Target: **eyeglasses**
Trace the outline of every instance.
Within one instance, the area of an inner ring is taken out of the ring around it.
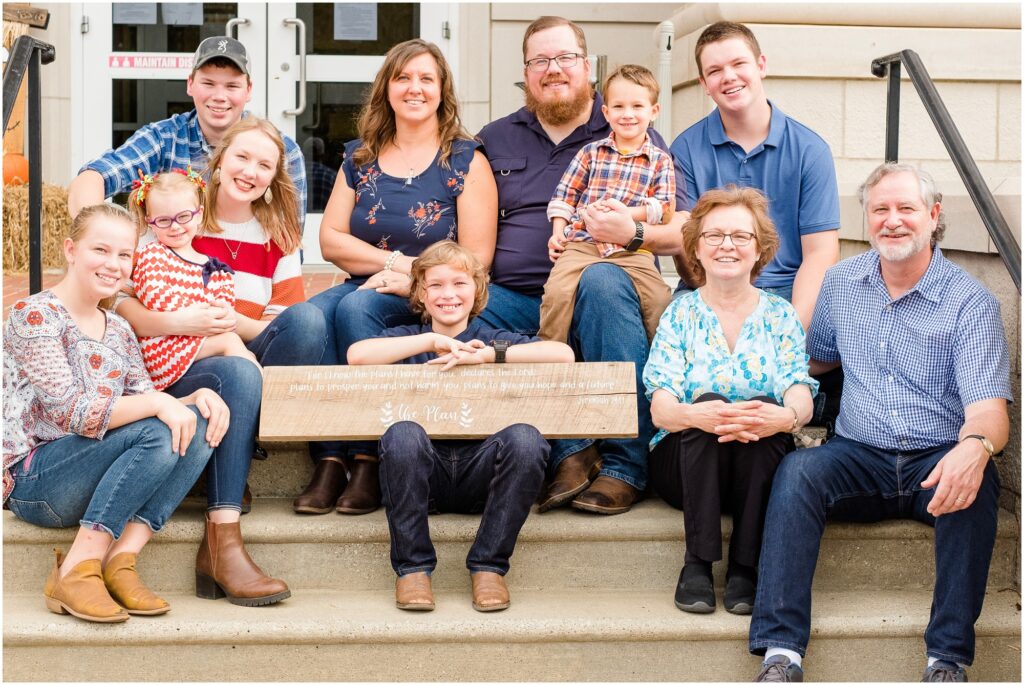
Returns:
[[[570,68],[575,66],[582,55],[578,53],[565,53],[552,58],[541,57],[529,60],[524,63],[527,68],[532,72],[537,73],[542,73],[547,72],[552,61],[556,62],[560,69],[565,69]]]
[[[163,216],[157,217],[151,220],[147,220],[147,224],[156,228],[165,230],[170,228],[175,223],[182,225],[187,224],[198,214],[202,213],[202,207],[199,207],[194,210],[185,210],[174,216]]]
[[[746,232],[734,232],[729,234],[718,232],[706,232],[699,235],[704,238],[706,243],[711,246],[719,246],[723,244],[726,238],[729,238],[731,243],[736,247],[742,247],[747,245],[757,237],[754,233]]]

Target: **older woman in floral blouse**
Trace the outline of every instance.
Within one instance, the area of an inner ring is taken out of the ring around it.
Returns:
[[[774,473],[783,456],[794,448],[791,434],[809,420],[817,384],[809,375],[804,331],[790,302],[751,285],[760,270],[773,257],[779,241],[767,212],[767,200],[756,190],[731,186],[702,195],[683,229],[683,251],[702,287],[675,300],[662,316],[644,374],[654,425],[660,429],[651,442],[650,474],[653,487],[664,500],[683,511],[686,542],[685,562],[676,590],[676,604],[681,610],[697,613],[713,612],[716,604],[710,565],[722,557],[721,512],[732,512],[733,520],[724,604],[730,613],[749,614],[752,610],[764,518]]]

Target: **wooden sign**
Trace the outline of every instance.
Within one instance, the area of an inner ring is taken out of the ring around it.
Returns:
[[[300,441],[334,439],[377,439],[395,422],[408,420],[421,424],[431,437],[454,439],[482,439],[514,423],[531,424],[547,438],[610,437],[636,437],[638,431],[634,364],[628,362],[560,364],[546,363],[490,364],[456,367],[447,371],[428,365],[266,367],[259,434],[260,441]]]
[[[3,8],[3,19],[5,23],[12,22],[22,23],[35,28],[46,29],[50,16],[48,11],[44,9],[32,7],[25,3],[4,3]]]

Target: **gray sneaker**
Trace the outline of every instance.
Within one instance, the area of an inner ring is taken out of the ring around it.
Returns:
[[[800,666],[792,663],[788,657],[781,655],[775,655],[763,661],[761,670],[757,675],[753,682],[803,682],[803,672]]]
[[[964,668],[955,663],[943,660],[938,660],[933,665],[926,668],[922,677],[921,682],[968,682],[966,671]]]

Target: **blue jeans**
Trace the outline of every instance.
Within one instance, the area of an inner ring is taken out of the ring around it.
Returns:
[[[116,539],[121,536],[128,521],[144,523],[155,533],[161,529],[202,472],[213,451],[205,439],[207,423],[193,406],[189,408],[198,415],[196,432],[184,457],[172,451],[170,429],[155,416],[109,430],[102,440],[70,435],[42,445],[29,457],[14,467],[15,486],[8,501],[10,509],[18,518],[38,526],[57,528],[78,525],[107,532]]]
[[[288,307],[270,322],[263,332],[245,345],[255,355],[262,366],[315,366],[321,363],[328,340],[327,327],[324,315],[318,308],[307,302],[301,302]]]
[[[227,405],[230,411],[230,425],[220,444],[216,449],[207,470],[207,485],[208,509],[241,509],[241,503],[254,449],[262,391],[262,376],[255,365],[243,358],[219,356],[197,360],[182,378],[165,390],[177,398],[185,396],[202,387],[215,391]]]
[[[654,433],[649,401],[643,391],[642,373],[647,360],[649,345],[640,312],[639,297],[625,272],[617,265],[600,263],[591,266],[583,272],[578,289],[569,343],[576,349],[577,359],[589,362],[625,361],[634,363],[638,391],[637,402],[639,437],[602,440],[599,448],[604,462],[600,474],[621,480],[640,490],[646,488],[648,444]],[[489,288],[489,303],[479,318],[492,326],[534,336],[539,328],[540,296],[529,296],[492,284]],[[591,439],[553,440],[550,468],[553,473],[565,458],[593,444]]]
[[[996,532],[999,480],[995,465],[989,461],[976,500],[969,508],[935,518],[926,511],[935,489],[921,489],[920,484],[953,445],[922,451],[893,453],[837,436],[821,447],[794,451],[785,458],[776,474],[767,512],[755,607],[750,628],[750,653],[762,654],[770,647],[790,649],[804,655],[809,638],[812,581],[826,519],[867,522],[893,518],[911,518],[934,526],[936,577],[931,616],[925,635],[927,656],[969,665],[973,662],[975,643],[974,625],[981,612]]]
[[[376,337],[386,328],[420,323],[420,316],[409,308],[408,300],[394,295],[377,293],[373,290],[357,290],[365,279],[360,278],[355,282],[349,281],[331,288],[311,298],[308,303],[315,306],[323,313],[327,327],[327,341],[325,351],[319,364],[327,366],[347,365],[347,352],[350,345],[359,341]],[[315,463],[326,456],[338,456],[362,454],[375,456],[377,452],[377,443],[372,441],[323,441],[310,444],[310,455]]]
[[[471,572],[488,571],[505,575],[520,530],[542,485],[549,446],[535,427],[523,424],[514,424],[481,441],[469,440],[432,441],[421,426],[412,422],[400,422],[391,426],[380,439],[380,482],[390,533],[392,566],[399,576],[417,572],[432,572],[436,564],[436,554],[429,536],[428,515],[431,511],[482,514],[476,538],[468,554],[466,565]]]

